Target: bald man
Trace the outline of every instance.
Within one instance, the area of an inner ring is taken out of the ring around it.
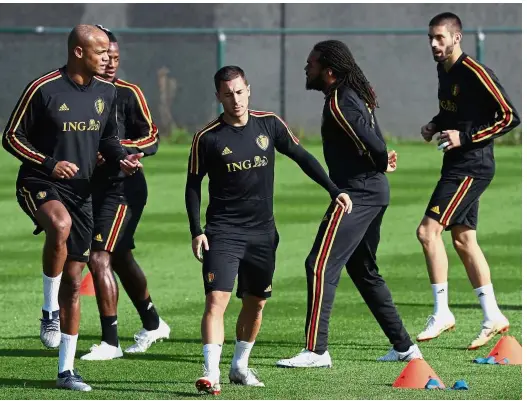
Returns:
[[[125,174],[132,174],[143,166],[139,161],[143,154],[128,155],[120,144],[117,133],[116,108],[116,89],[114,85],[96,76],[104,73],[108,60],[109,39],[105,33],[92,25],[77,25],[68,36],[68,58],[67,65],[47,73],[28,84],[18,102],[7,124],[2,140],[3,147],[21,161],[16,186],[16,194],[19,205],[35,224],[34,235],[44,231],[46,236],[43,253],[44,304],[42,308],[41,331],[40,337],[44,345],[50,348],[59,347],[59,363],[57,387],[80,391],[92,390],[73,369],[80,317],[79,292],[83,269],[89,258],[93,227],[92,206],[89,181],[96,163],[98,150],[108,162],[117,164]]]

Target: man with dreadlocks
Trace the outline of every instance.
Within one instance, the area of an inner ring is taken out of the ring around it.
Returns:
[[[351,214],[344,214],[341,208],[333,202],[329,206],[319,228],[313,247],[305,262],[308,287],[307,312],[305,329],[306,341],[305,349],[292,358],[278,361],[277,367],[331,367],[332,361],[327,349],[329,318],[343,265],[365,301],[393,346],[393,348],[378,361],[407,361],[422,357],[420,350],[411,340],[392,301],[391,294],[378,270],[376,262],[376,253],[380,238],[380,226],[389,201],[389,186],[385,173],[396,171],[397,154],[393,151],[388,152],[375,115],[374,110],[378,105],[375,93],[345,44],[334,39],[316,44],[307,59],[306,72],[306,89],[322,91],[326,95],[321,129],[324,155],[331,179],[349,194],[354,204]]]

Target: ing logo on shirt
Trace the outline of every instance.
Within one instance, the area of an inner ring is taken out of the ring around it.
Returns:
[[[255,156],[253,161],[249,159],[238,162],[226,163],[228,173],[239,171],[248,170],[259,167],[264,167],[268,165],[268,160],[266,156]]]
[[[71,121],[63,122],[63,132],[80,131],[99,131],[101,123],[98,121],[90,119],[88,123],[81,121]]]
[[[94,105],[95,107],[95,111],[96,111],[98,115],[100,115],[104,112],[105,106],[104,100],[101,98],[97,98]]]

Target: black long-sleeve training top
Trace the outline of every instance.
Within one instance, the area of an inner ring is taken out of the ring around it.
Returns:
[[[110,162],[118,165],[118,161],[126,158],[126,153],[119,141],[116,114],[116,89],[113,84],[97,77],[92,78],[88,85],[82,86],[75,83],[66,73],[66,66],[46,74],[33,81],[26,87],[15,108],[6,126],[2,140],[3,147],[21,161],[20,175],[43,177],[60,185],[71,188],[80,195],[87,196],[89,192],[89,181],[95,167],[98,150]],[[52,179],[51,174],[58,161],[67,161],[75,164],[80,169],[72,179]]]
[[[318,161],[300,145],[298,140],[283,121],[273,113],[250,110],[247,124],[242,127],[235,127],[225,123],[221,115],[194,136],[189,158],[185,197],[192,238],[202,233],[200,222],[201,181],[207,173],[209,177],[209,203],[206,215],[206,232],[262,233],[274,230],[273,203],[275,157],[275,149],[294,160],[307,175],[327,190],[333,199],[341,192],[329,178]]]
[[[347,190],[354,204],[371,205],[388,205],[390,196],[388,180],[384,174],[388,165],[388,157],[387,148],[374,112],[358,96],[355,91],[350,88],[342,86],[326,95],[321,128],[324,155],[329,171],[329,176],[338,187]]]
[[[436,124],[436,131],[451,130],[460,130],[461,147],[450,150],[445,153],[443,160],[442,176],[459,177],[471,176],[476,178],[489,179],[493,178],[495,171],[494,150],[494,139],[505,134],[521,123],[518,114],[496,76],[492,70],[463,53],[449,70],[445,71],[443,64],[439,63],[437,67],[439,83],[438,95],[440,112],[430,121]]]
[[[144,95],[139,86],[117,78],[112,81],[117,90],[117,122],[120,142],[128,153],[131,154],[143,152],[145,157],[154,155],[158,151],[159,141],[158,130],[152,119],[150,111]],[[96,167],[92,179],[94,185],[96,186],[109,180],[113,181],[128,178],[131,180],[136,179],[136,175],[127,176],[121,172],[118,166],[104,163],[100,166]],[[143,174],[142,169],[135,174]]]

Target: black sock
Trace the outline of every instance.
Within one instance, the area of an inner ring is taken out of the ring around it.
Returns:
[[[118,345],[117,322],[117,316],[100,316],[102,331],[102,340],[110,345],[117,347]]]
[[[149,331],[159,329],[159,316],[153,304],[150,295],[148,298],[142,301],[134,302],[134,306],[135,306],[139,314],[144,328]]]
[[[322,355],[327,351],[325,350],[315,350],[314,352],[318,355]]]

